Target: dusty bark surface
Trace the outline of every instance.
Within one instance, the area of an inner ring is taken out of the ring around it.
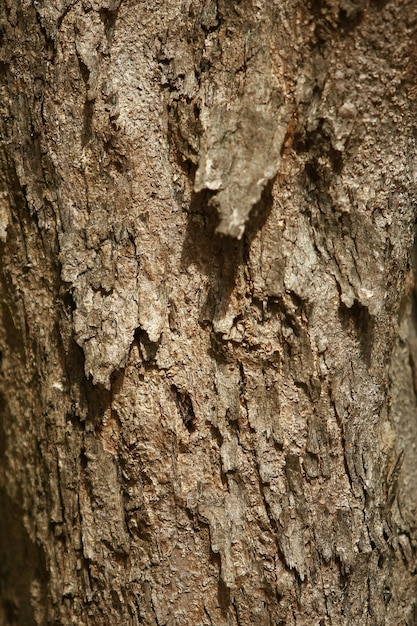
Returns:
[[[417,475],[417,345],[413,253],[416,212],[416,7],[413,0],[281,0],[133,2],[129,0],[1,0],[0,278],[0,626],[140,624],[149,625],[416,625]]]

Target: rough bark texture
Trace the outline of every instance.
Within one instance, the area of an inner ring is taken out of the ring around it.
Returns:
[[[150,1],[114,0],[1,0],[1,58],[0,351],[0,625],[288,625],[416,625],[417,477],[417,341],[413,265],[414,224],[416,217],[416,8],[414,0],[244,0]]]

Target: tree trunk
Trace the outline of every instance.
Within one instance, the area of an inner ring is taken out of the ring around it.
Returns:
[[[103,0],[1,0],[1,92],[0,315],[0,625],[66,625],[383,625],[416,624],[417,480],[417,320],[413,266],[414,225],[416,217],[417,12],[414,0],[235,0],[159,1]]]

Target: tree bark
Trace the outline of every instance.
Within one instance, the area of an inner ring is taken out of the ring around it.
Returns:
[[[1,72],[0,325],[0,625],[287,625],[416,624],[417,476],[417,323],[413,253],[416,206],[416,11],[414,0],[244,0],[150,1],[112,0],[1,0]]]

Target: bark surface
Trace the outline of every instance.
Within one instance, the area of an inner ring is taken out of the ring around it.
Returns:
[[[0,146],[0,626],[142,624],[146,626],[389,625],[416,625],[417,477],[417,321],[413,253],[416,208],[417,10],[414,0],[244,0],[150,1],[114,0],[0,0],[1,141]]]

